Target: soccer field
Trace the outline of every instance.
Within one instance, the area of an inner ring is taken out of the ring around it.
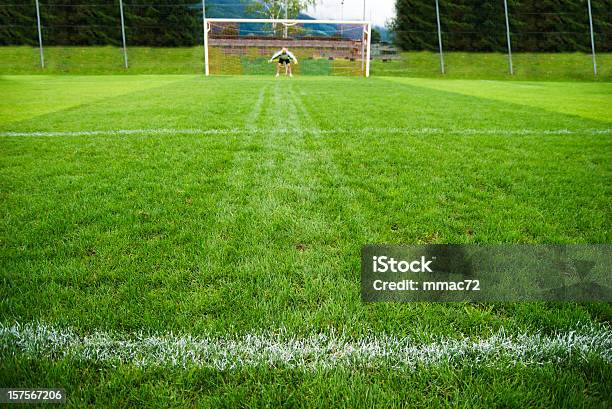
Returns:
[[[390,407],[408,406],[523,407],[602,407],[612,402],[612,309],[608,303],[362,303],[360,297],[360,249],[363,244],[471,243],[612,243],[612,83],[492,81],[389,78],[278,77],[126,76],[39,76],[0,76],[0,379],[1,387],[66,387],[69,406],[96,405],[102,407],[174,406],[215,407],[257,406]]]

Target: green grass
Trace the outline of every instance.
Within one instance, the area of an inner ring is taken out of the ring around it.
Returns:
[[[513,54],[515,75],[509,76],[507,55],[499,53],[479,53],[451,52],[445,53],[446,75],[441,76],[439,54],[428,52],[403,52],[399,61],[384,62],[376,60],[372,62],[371,74],[375,76],[395,76],[464,79],[562,80],[599,81],[612,81],[612,54],[606,53],[598,54],[598,75],[594,77],[591,55],[580,53],[517,53]],[[114,47],[45,47],[46,69],[40,69],[39,48],[25,47],[0,47],[0,74],[113,74],[198,74],[203,72],[203,47],[169,48],[128,47],[130,69],[125,70],[122,49]],[[270,66],[262,59],[258,65],[248,61],[244,56],[241,66],[244,74],[262,75],[270,72]],[[300,68],[308,72],[326,75],[331,68],[329,62],[304,59]],[[229,71],[239,69],[233,66]]]
[[[44,47],[45,63],[45,70],[41,69],[39,49],[30,47],[5,47],[0,47],[0,74],[59,74],[63,73],[76,74],[196,74],[204,72],[204,60],[203,47],[183,48],[168,48],[130,47],[128,56],[130,69],[125,70],[123,52],[121,48],[108,46],[74,47]]]
[[[292,336],[341,333],[356,339],[374,334],[409,337],[424,344],[440,337],[480,339],[502,330],[511,337],[527,333],[555,334],[591,324],[609,328],[612,312],[609,304],[536,303],[478,304],[362,304],[359,297],[359,250],[367,243],[611,243],[612,87],[611,83],[443,81],[421,79],[296,77],[292,80],[263,77],[140,76],[0,76],[0,279],[0,320],[1,324],[43,322],[87,335],[95,332],[211,335],[248,334],[282,329]],[[0,386],[66,386],[72,407],[88,403],[103,406],[265,406],[411,406],[594,407],[610,404],[611,366],[608,360],[580,355],[559,364],[523,365],[510,362],[496,366],[463,363],[428,367],[415,371],[373,368],[330,368],[314,372],[288,368],[260,367],[218,371],[205,368],[153,368],[74,360],[60,355],[42,358],[16,351],[0,341]],[[41,132],[60,132],[54,136],[10,136],[8,132]],[[69,135],[64,132],[105,131],[110,133]],[[141,129],[130,135],[109,132]]]
[[[513,53],[513,61],[514,75],[509,74],[508,58],[506,54],[496,53],[444,52],[445,74],[441,75],[439,54],[430,52],[403,52],[399,61],[375,61],[372,67],[372,75],[385,76],[397,76],[429,78],[474,79],[496,79],[565,81],[569,80],[592,81],[612,81],[612,54],[608,53],[597,54],[598,76],[594,75],[593,70],[592,55],[582,53]]]
[[[527,406],[537,408],[560,407],[605,407],[610,397],[609,386],[612,381],[609,365],[598,363],[585,365],[522,367],[503,370],[496,368],[439,368],[436,372],[426,371],[407,373],[390,370],[377,372],[359,371],[324,371],[317,373],[262,369],[225,372],[204,369],[194,370],[159,369],[147,371],[131,367],[94,366],[82,363],[23,361],[10,358],[5,361],[5,368],[19,379],[27,379],[36,384],[57,384],[59,379],[66,388],[74,392],[70,403],[74,406],[97,405],[109,407],[263,407],[493,407],[518,408]]]

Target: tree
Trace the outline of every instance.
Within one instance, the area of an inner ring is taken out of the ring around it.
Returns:
[[[554,52],[573,51],[590,52],[590,43],[589,26],[586,0],[508,0],[509,16],[514,51],[539,52]],[[443,43],[446,50],[506,52],[507,48],[505,37],[505,18],[502,0],[439,0]],[[396,17],[391,25],[395,42],[400,47],[407,50],[437,50],[437,29],[435,9],[435,0],[396,0]],[[596,48],[602,52],[609,51],[612,47],[609,34],[612,30],[609,15],[612,8],[612,0],[592,0]]]
[[[48,45],[120,45],[119,11],[116,5],[103,0],[92,0],[85,3],[75,0],[49,0],[40,4],[41,22],[43,29],[43,42]]]
[[[32,4],[25,3],[23,4],[6,5],[0,8],[0,45],[38,45],[37,30],[37,26],[35,9]]]
[[[307,9],[308,7],[317,3],[317,0],[261,0],[257,1],[247,0],[242,0],[247,2],[247,11],[257,14],[264,18],[277,19],[281,19],[285,17],[285,8],[287,8],[287,12],[286,14],[288,18],[297,18],[300,12]]]
[[[317,0],[261,0],[257,1],[247,0],[242,0],[247,2],[246,11],[261,16],[262,18],[277,19],[281,19],[287,16],[287,18],[293,19],[298,17],[300,12],[317,3]],[[273,22],[272,27],[275,32],[279,31],[277,34],[282,34],[279,32],[285,29],[285,26],[279,26]]]
[[[612,21],[610,12],[612,9],[612,0],[593,0],[592,4],[593,22],[594,26],[596,47],[599,52],[612,52]]]
[[[147,46],[158,46],[167,47],[190,46],[199,44],[202,27],[202,17],[201,4],[195,3],[191,0],[163,0],[136,2],[132,0],[128,2],[124,0],[124,7],[127,35],[129,44]]]
[[[371,42],[374,43],[380,43],[381,41],[381,34],[379,30],[373,27],[372,26],[371,37]]]
[[[471,45],[474,51],[486,51],[505,52],[507,48],[505,33],[505,16],[504,12],[503,1],[478,0],[472,16],[473,30],[477,33],[471,37]]]
[[[404,50],[436,50],[437,48],[435,3],[434,0],[396,0],[395,6],[396,12],[396,18],[391,22],[390,27],[393,33],[394,43]]]
[[[476,30],[474,24],[474,0],[448,0],[446,1],[439,1],[440,13],[440,18],[443,35],[443,40],[445,43],[445,49],[449,51],[458,50],[471,50],[473,37]]]

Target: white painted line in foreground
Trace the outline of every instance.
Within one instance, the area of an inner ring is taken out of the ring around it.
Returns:
[[[262,133],[266,134],[285,133],[289,132],[301,134],[305,133],[328,134],[351,133],[371,134],[382,133],[417,135],[444,134],[465,135],[500,135],[504,136],[521,135],[572,135],[576,134],[587,135],[606,135],[612,133],[612,128],[598,129],[489,129],[454,128],[445,129],[439,128],[373,128],[369,127],[358,129],[338,129],[328,130],[315,128],[311,129],[277,129],[222,128],[218,129],[180,129],[164,128],[142,129],[99,130],[77,131],[42,131],[22,132],[14,131],[0,132],[0,137],[56,137],[89,136],[169,135],[234,135]]]
[[[408,338],[400,338],[388,335],[379,335],[362,338],[352,338],[338,333],[316,334],[305,337],[294,337],[284,330],[237,336],[214,337],[167,334],[157,335],[125,335],[101,332],[80,336],[73,330],[51,326],[41,323],[0,325],[0,355],[24,355],[35,358],[80,360],[114,364],[130,364],[141,367],[169,366],[174,367],[206,367],[221,370],[247,367],[292,368],[310,370],[339,367],[372,367],[410,370],[425,366],[453,364],[501,367],[516,365],[539,365],[547,363],[560,363],[571,359],[585,361],[596,357],[612,363],[612,327],[601,325],[581,325],[574,331],[560,332],[553,335],[527,334],[512,336],[501,331],[483,339],[440,339],[431,343],[420,343]]]

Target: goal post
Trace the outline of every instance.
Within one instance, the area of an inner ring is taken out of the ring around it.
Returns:
[[[298,59],[298,64],[293,66],[293,72],[305,75],[348,75],[370,77],[371,22],[367,21],[284,19],[216,18],[205,18],[204,23],[204,54],[206,75],[272,74],[275,70],[270,67],[267,62],[274,53],[284,47],[288,48]]]

